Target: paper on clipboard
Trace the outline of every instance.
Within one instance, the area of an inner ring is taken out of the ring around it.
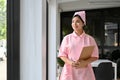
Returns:
[[[81,56],[80,54],[79,60],[84,60],[90,58],[93,52],[95,46],[87,46],[83,47],[83,48],[81,52]]]

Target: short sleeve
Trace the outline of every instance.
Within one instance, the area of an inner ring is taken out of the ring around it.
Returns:
[[[68,57],[68,41],[67,37],[64,37],[60,46],[58,56],[59,57],[63,56]]]
[[[99,58],[99,54],[98,47],[95,40],[93,39],[95,38],[92,38],[91,42],[94,46],[95,45],[94,51],[93,52],[92,57],[96,57]]]

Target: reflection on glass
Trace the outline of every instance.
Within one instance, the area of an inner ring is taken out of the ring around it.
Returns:
[[[104,27],[105,31],[104,37],[105,35],[105,41],[104,45],[109,46],[117,46],[117,37],[118,25],[115,23],[110,22],[106,22]]]

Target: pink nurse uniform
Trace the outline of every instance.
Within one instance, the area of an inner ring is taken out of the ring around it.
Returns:
[[[80,35],[81,36],[76,35],[76,33],[74,32],[70,34],[66,36],[65,36],[61,44],[59,51],[58,57],[64,56],[71,60],[75,61],[78,60],[78,59],[80,55],[80,53],[83,47],[86,46],[94,45],[95,46],[94,50],[92,54],[92,57],[99,57],[98,54],[98,48],[96,43],[93,37],[85,33],[85,32]],[[60,80],[95,80],[95,78],[93,70],[91,64],[90,64],[86,67],[85,68],[81,68],[77,69],[73,67],[69,64],[65,63],[64,67],[63,68],[60,76]]]

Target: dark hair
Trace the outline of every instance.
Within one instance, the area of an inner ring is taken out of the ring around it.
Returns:
[[[84,22],[80,16],[78,15],[74,15],[73,18],[76,17],[78,17],[84,24]]]

